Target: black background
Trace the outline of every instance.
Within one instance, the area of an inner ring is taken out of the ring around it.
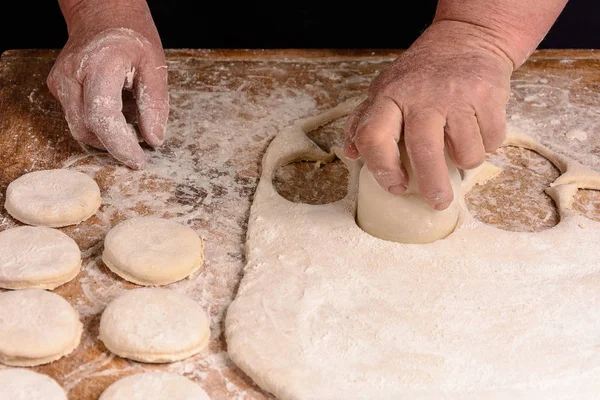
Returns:
[[[436,0],[421,0],[382,4],[363,2],[333,4],[324,2],[311,4],[305,1],[293,2],[280,1],[274,4],[263,4],[248,2],[238,4],[222,0],[147,0],[153,15],[165,48],[382,48],[395,49],[407,48],[429,24],[434,16]],[[20,1],[16,0],[2,6],[0,29],[0,51],[18,48],[61,48],[67,40],[66,27],[56,0]],[[600,48],[600,0],[571,0],[539,48]]]

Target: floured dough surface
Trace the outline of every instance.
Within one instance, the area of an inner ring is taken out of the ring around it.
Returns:
[[[0,370],[0,399],[13,400],[68,400],[64,391],[57,382],[47,375],[38,373],[25,369],[8,369]]]
[[[106,308],[101,317],[99,335],[101,340],[110,351],[122,357],[144,362],[153,363],[170,362],[187,358],[201,351],[208,343],[210,336],[210,322],[202,307],[195,301],[186,296],[167,289],[157,288],[141,288],[129,291],[112,301]]]
[[[206,393],[198,384],[182,376],[170,373],[152,372],[133,375],[123,378],[109,386],[100,396],[99,400],[203,400],[211,400]]]
[[[63,169],[37,171],[25,174],[9,184],[6,194],[5,208],[12,217],[26,224],[51,227],[62,227],[77,224],[88,219],[97,211],[101,203],[101,199],[99,187],[93,179],[87,175],[78,171]]]
[[[263,159],[262,173],[250,214],[246,250],[247,267],[235,300],[228,309],[225,326],[228,352],[233,361],[261,387],[281,399],[398,399],[593,400],[600,394],[600,353],[598,349],[600,326],[600,224],[571,212],[571,200],[579,188],[600,189],[599,174],[524,137],[510,133],[506,144],[528,148],[544,156],[563,172],[547,191],[558,205],[562,221],[551,229],[535,233],[503,231],[473,219],[461,198],[459,225],[447,238],[426,244],[402,244],[378,239],[361,230],[355,223],[358,176],[362,163],[346,160],[350,174],[348,197],[338,202],[322,205],[293,204],[279,196],[271,182],[275,169],[296,160],[331,160],[304,133],[354,109],[354,105],[348,103],[316,117],[304,120],[281,132],[271,143]],[[463,193],[482,179],[490,179],[497,171],[488,164],[465,175],[462,185]]]
[[[11,289],[39,288],[44,289],[53,289],[71,280],[79,273],[81,265],[81,255],[80,250],[76,242],[60,230],[44,227],[36,227],[25,226],[10,229],[0,232],[0,288]]]
[[[0,362],[6,365],[17,366],[34,366],[52,362],[72,352],[79,344],[83,328],[77,313],[67,301],[57,294],[39,289],[27,289],[0,293]]]
[[[141,285],[164,285],[178,281],[187,277],[199,269],[203,261],[203,242],[193,229],[170,220],[150,216],[129,219],[120,223],[108,232],[105,238],[102,260],[109,269],[126,280]]]

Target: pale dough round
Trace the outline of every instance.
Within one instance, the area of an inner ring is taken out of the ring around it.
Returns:
[[[79,344],[83,326],[75,309],[64,299],[59,295],[39,289],[27,289],[0,293],[0,362],[6,365],[17,366],[35,366],[52,362],[72,352]]]
[[[147,372],[133,375],[120,379],[108,387],[100,396],[99,400],[201,400],[211,400],[206,393],[198,384],[182,376],[171,373],[153,372]]]
[[[357,224],[366,232],[378,238],[401,243],[429,243],[446,237],[453,232],[457,224],[460,208],[459,200],[461,191],[461,177],[459,171],[446,154],[446,161],[454,194],[454,200],[447,209],[440,211],[433,209],[425,200],[420,193],[402,140],[399,145],[401,158],[408,175],[409,183],[406,193],[399,195],[395,195],[386,191],[379,185],[366,165],[362,167],[359,178],[357,209]]]
[[[101,199],[99,187],[93,179],[87,175],[77,171],[61,169],[43,170],[25,174],[9,184],[6,194],[5,208],[12,217],[26,224],[53,227],[62,227],[77,224],[88,219],[97,211],[101,203]]]
[[[0,370],[0,399],[15,400],[68,400],[65,392],[58,383],[49,376],[25,369],[8,369]]]
[[[152,363],[170,362],[185,359],[201,351],[208,343],[210,336],[210,325],[208,317],[199,304],[186,296],[167,289],[155,288],[142,288],[129,291],[112,301],[106,308],[101,317],[99,332],[99,337],[110,351],[122,357],[138,361]]]
[[[53,289],[71,280],[79,273],[81,265],[81,255],[80,250],[76,242],[60,230],[44,227],[23,226],[0,232],[0,288],[11,289],[39,288],[44,289]]]
[[[116,274],[125,279],[136,284],[149,286],[156,285],[166,285],[183,279],[199,269],[203,261],[203,243],[201,238],[190,228],[169,220],[149,216],[134,218],[121,222],[108,232],[105,238],[102,259],[108,268]]]

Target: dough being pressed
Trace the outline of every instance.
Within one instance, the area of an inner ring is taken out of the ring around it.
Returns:
[[[53,289],[71,280],[79,273],[81,265],[81,255],[80,250],[76,242],[60,230],[44,227],[36,227],[25,226],[10,229],[0,232],[0,288],[9,289],[21,289],[30,288]]]
[[[0,399],[13,400],[68,400],[65,392],[58,383],[49,376],[25,369],[17,368],[0,370]]]
[[[203,242],[193,229],[189,228],[170,220],[148,216],[130,219],[122,222],[109,231],[105,238],[102,260],[111,271],[128,281],[141,285],[166,285],[184,279],[199,269],[203,261]]]
[[[153,372],[147,372],[133,375],[120,379],[108,387],[100,396],[99,400],[205,400],[211,400],[206,393],[198,384],[182,376],[171,373]]]
[[[6,193],[5,208],[11,216],[25,224],[52,227],[62,227],[77,224],[87,219],[96,213],[101,203],[101,199],[99,187],[93,179],[87,175],[78,171],[61,169],[43,170],[25,174],[9,184]]]
[[[399,146],[401,159],[408,175],[409,184],[405,193],[401,195],[394,195],[384,190],[377,182],[365,165],[361,169],[359,176],[357,206],[357,224],[364,230],[374,236],[383,239],[403,243],[428,243],[448,236],[456,227],[458,220],[460,207],[461,179],[459,171],[446,154],[446,162],[455,199],[447,209],[440,211],[433,209],[424,199],[419,192],[404,144],[401,140]]]
[[[6,365],[26,367],[46,364],[56,360],[72,352],[79,345],[83,326],[76,311],[67,301],[57,294],[39,289],[27,289],[0,293],[0,362]]]
[[[547,190],[557,204],[562,219],[556,227],[540,232],[507,232],[477,221],[470,215],[461,194],[459,225],[447,238],[426,244],[404,244],[378,239],[360,229],[355,222],[357,184],[362,163],[346,160],[350,173],[348,197],[340,201],[323,205],[294,204],[279,196],[271,182],[277,167],[298,160],[328,161],[334,157],[321,151],[304,133],[354,110],[353,103],[346,103],[317,117],[303,120],[281,133],[272,141],[263,159],[262,173],[250,213],[244,275],[235,300],[228,308],[226,323],[227,350],[233,361],[261,387],[281,399],[400,399],[593,400],[600,394],[600,354],[598,350],[600,326],[600,223],[571,212],[571,202],[579,187],[600,190],[600,175],[530,139],[510,132],[505,145],[530,148],[548,159],[563,173]],[[487,164],[464,175],[463,194],[477,182],[499,172]]]
[[[208,343],[210,336],[210,323],[206,314],[198,303],[183,295],[167,289],[155,288],[141,288],[129,291],[112,301],[106,308],[101,317],[99,332],[100,339],[111,352],[125,358],[148,363],[159,363],[177,361],[193,356],[202,350]]]

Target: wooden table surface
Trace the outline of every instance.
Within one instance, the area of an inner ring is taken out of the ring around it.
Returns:
[[[86,329],[80,346],[72,354],[48,365],[34,368],[55,378],[68,391],[70,399],[97,399],[102,391],[120,377],[147,370],[166,370],[182,374],[200,383],[213,399],[271,399],[228,359],[223,331],[224,316],[240,281],[244,264],[244,242],[248,213],[259,175],[261,157],[270,139],[281,129],[302,117],[313,115],[351,97],[363,95],[371,80],[401,52],[397,51],[329,51],[307,50],[264,51],[244,50],[167,50],[171,103],[167,142],[157,151],[148,150],[149,166],[143,171],[132,171],[117,164],[106,154],[81,147],[71,139],[59,104],[50,94],[44,82],[58,52],[43,50],[23,50],[5,52],[0,59],[0,201],[3,205],[6,186],[22,174],[39,169],[70,168],[87,173],[99,182],[104,203],[96,215],[80,225],[61,229],[78,242],[84,258],[82,270],[76,279],[54,290],[77,308]],[[137,287],[110,273],[100,260],[104,236],[111,227],[124,219],[149,214],[170,218],[194,228],[206,241],[206,261],[200,272],[186,280],[167,286],[199,301],[211,317],[212,336],[208,349],[195,357],[173,364],[151,365],[132,362],[111,355],[97,338],[100,314],[108,302],[123,291]],[[600,172],[600,52],[584,50],[537,51],[523,67],[514,73],[507,117],[510,126]],[[542,191],[559,173],[546,159],[527,150],[505,148],[490,155],[490,159],[505,170],[497,179],[473,190],[466,198],[470,209],[480,220],[503,229],[533,231],[551,228],[559,220],[553,202]],[[322,166],[300,162],[281,168],[275,179],[277,189],[288,199],[316,204],[333,201],[344,196],[347,173],[339,161]],[[600,220],[600,193],[581,190],[573,208],[590,218]],[[312,139],[325,148],[341,141],[343,121],[338,121],[311,134]],[[21,225],[0,209],[0,230]]]

